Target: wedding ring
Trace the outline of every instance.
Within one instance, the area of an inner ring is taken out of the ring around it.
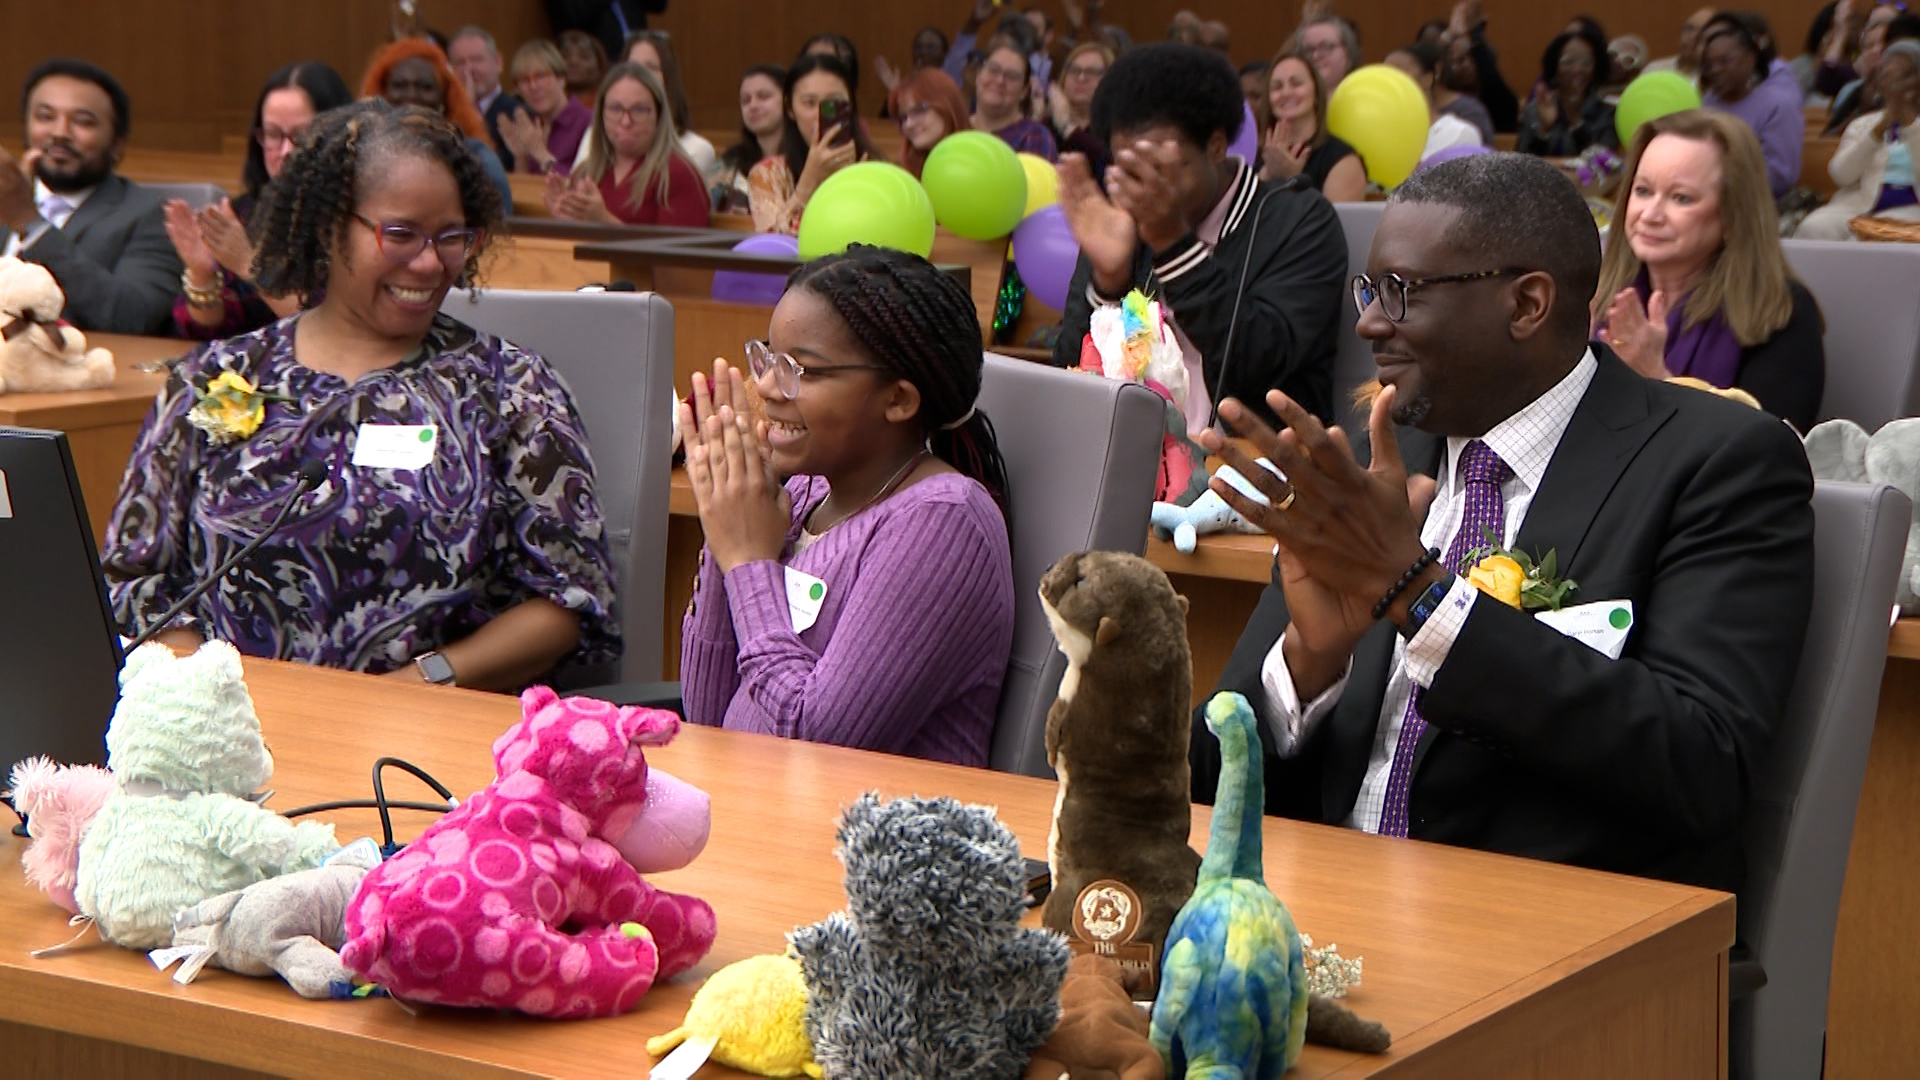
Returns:
[[[1298,491],[1290,490],[1286,497],[1276,505],[1276,509],[1283,511],[1288,510],[1294,502]]]

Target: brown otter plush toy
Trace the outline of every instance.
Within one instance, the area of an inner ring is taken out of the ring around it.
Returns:
[[[1141,557],[1115,552],[1086,552],[1064,556],[1041,578],[1040,597],[1068,666],[1047,720],[1046,747],[1060,786],[1048,852],[1053,886],[1042,915],[1045,926],[1073,938],[1080,893],[1092,883],[1111,878],[1134,895],[1106,899],[1139,909],[1122,913],[1132,943],[1153,945],[1156,966],[1170,923],[1192,893],[1201,859],[1187,844],[1191,826],[1189,753],[1191,662],[1186,633],[1187,600],[1176,593],[1163,572]],[[1149,990],[1129,976],[1129,989],[1139,994]]]
[[[1072,960],[1060,993],[1061,1017],[1047,1042],[1032,1055],[1023,1080],[1165,1080],[1164,1063],[1148,1039],[1149,1015],[1134,1004],[1124,986],[1121,969],[1111,961],[1094,955],[1082,955]]]

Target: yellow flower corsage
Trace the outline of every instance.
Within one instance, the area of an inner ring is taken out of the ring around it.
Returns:
[[[203,389],[196,390],[197,401],[186,416],[190,424],[206,433],[210,442],[217,446],[249,438],[263,422],[266,402],[270,400],[285,401],[292,400],[281,396],[262,393],[245,377],[234,371],[222,371]]]
[[[1489,531],[1486,536],[1487,544],[1469,553],[1470,568],[1466,575],[1469,584],[1502,603],[1519,610],[1559,610],[1565,598],[1579,587],[1574,580],[1557,578],[1557,553],[1551,549],[1537,562],[1523,552],[1502,548]]]

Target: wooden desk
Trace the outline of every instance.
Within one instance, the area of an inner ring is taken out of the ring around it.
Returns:
[[[1913,929],[1913,914],[1920,909],[1920,879],[1913,868],[1920,863],[1920,690],[1920,619],[1902,619],[1893,626],[1864,783],[1856,818],[1836,935],[1831,979],[1825,1076],[1829,1080],[1874,1080],[1881,1077],[1920,1075],[1920,1028],[1913,1021],[1920,997],[1912,974],[1920,964],[1920,934]]]
[[[97,544],[101,541],[138,431],[166,377],[164,373],[138,371],[135,365],[172,358],[190,349],[191,343],[176,340],[109,334],[89,334],[89,346],[111,350],[118,368],[114,385],[100,390],[54,393],[0,395],[0,424],[66,432]]]
[[[0,1038],[15,1072],[31,1076],[235,1077],[242,1070],[297,1076],[643,1076],[646,1038],[677,1026],[693,988],[721,964],[783,948],[784,934],[841,906],[841,869],[831,853],[838,809],[869,788],[890,796],[947,794],[994,806],[1031,853],[1043,852],[1055,790],[1050,782],[693,727],[652,760],[714,795],[712,841],[692,867],[656,878],[663,886],[707,897],[720,915],[716,949],[694,973],[655,987],[635,1013],[608,1021],[556,1022],[426,1007],[413,1017],[389,1001],[305,1002],[278,983],[208,969],[193,986],[177,986],[139,955],[101,945],[37,961],[28,951],[70,937],[64,914],[26,885],[17,866],[22,840],[0,837]],[[1310,1046],[1292,1077],[1723,1077],[1726,954],[1735,933],[1732,897],[1708,891],[1272,819],[1265,824],[1266,878],[1306,931],[1366,960],[1366,979],[1351,1004],[1394,1032],[1393,1053],[1372,1059]],[[367,794],[372,759],[401,752],[464,795],[490,779],[489,742],[519,715],[513,699],[266,662],[249,662],[249,684],[280,767],[272,782],[278,807]],[[374,829],[371,813],[344,812],[332,818],[346,837]],[[425,817],[398,811],[403,836],[416,834]],[[1195,808],[1194,842],[1204,844],[1208,812]]]

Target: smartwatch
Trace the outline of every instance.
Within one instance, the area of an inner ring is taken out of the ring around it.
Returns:
[[[455,681],[455,673],[449,661],[439,651],[432,651],[415,658],[414,662],[424,680],[429,683],[441,685],[453,685]]]
[[[1410,606],[1408,618],[1397,630],[1403,639],[1410,642],[1438,608],[1450,591],[1454,575],[1446,575],[1429,586]]]

